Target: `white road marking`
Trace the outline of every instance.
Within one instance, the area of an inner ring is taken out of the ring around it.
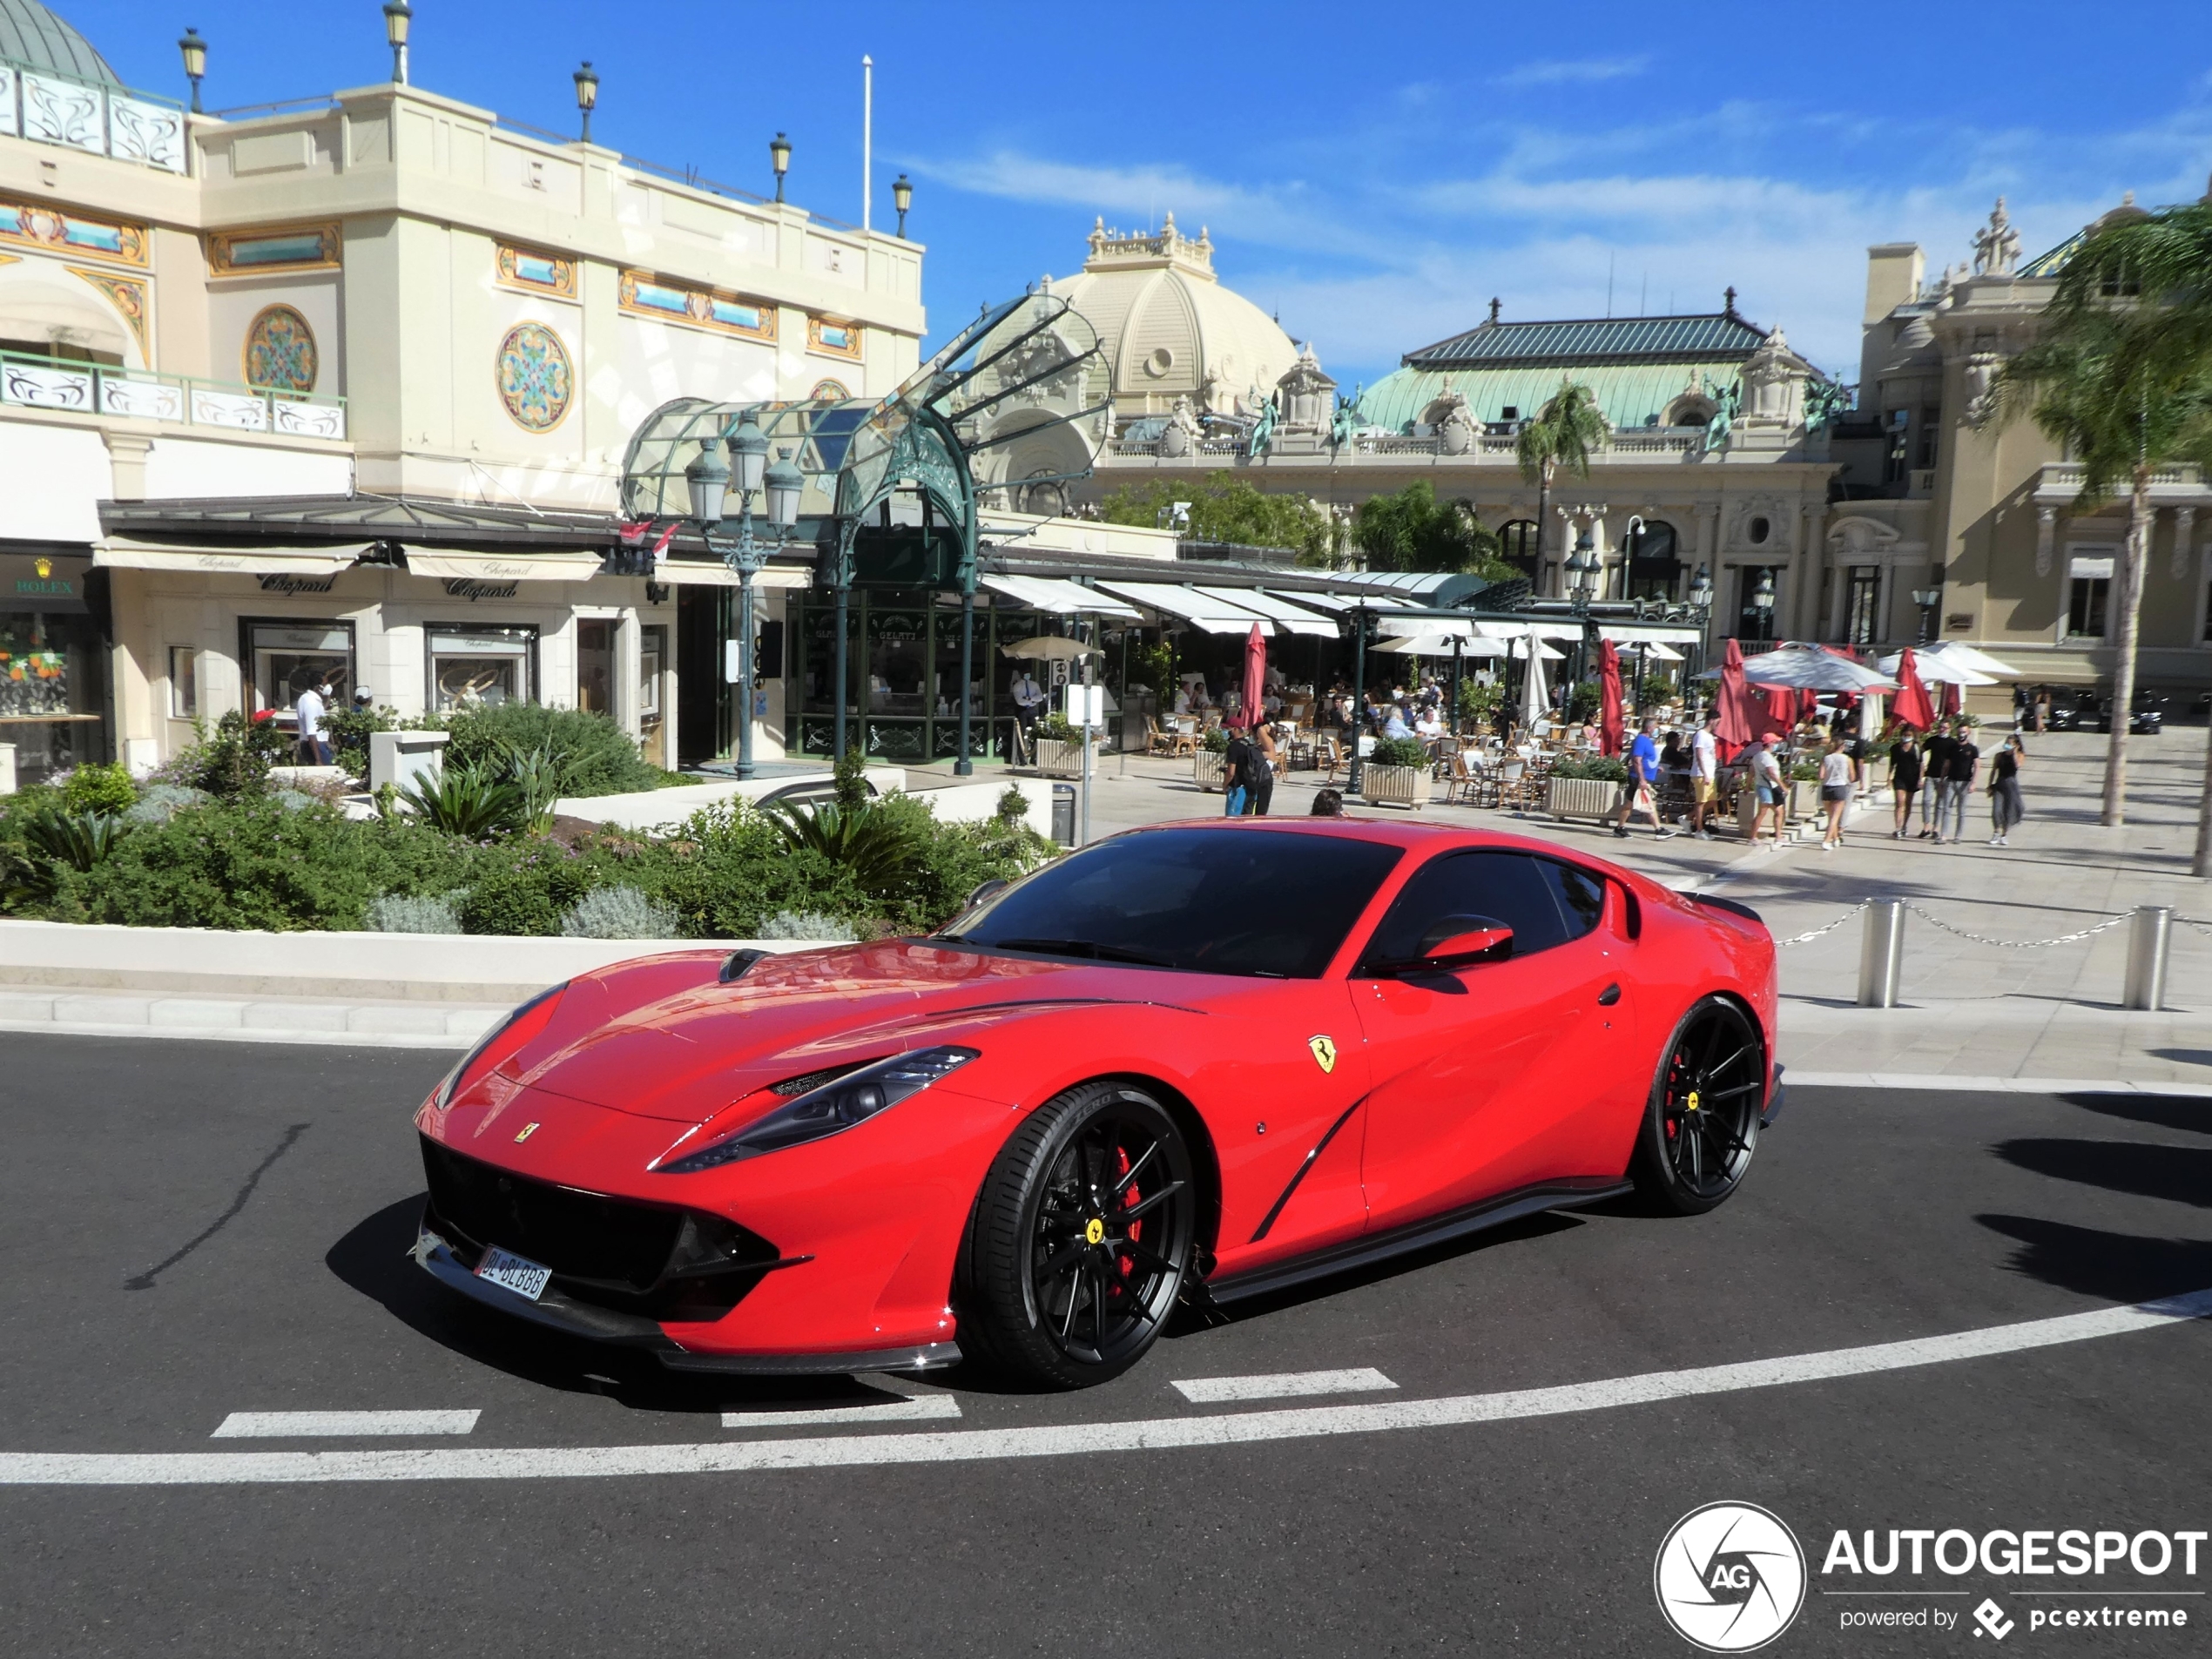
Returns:
[[[840,1467],[930,1464],[1236,1445],[1521,1420],[1787,1385],[1856,1377],[2145,1332],[2212,1316],[2212,1289],[2156,1301],[1898,1342],[1557,1386],[1433,1399],[1053,1426],[727,1442],[587,1447],[415,1448],[385,1451],[152,1453],[0,1453],[0,1485],[130,1486],[602,1478]]]
[[[1789,1086],[2045,1095],[2090,1092],[2212,1098],[2212,1082],[2067,1079],[2029,1076],[1981,1076],[1939,1074],[1920,1075],[1870,1072],[1813,1072],[1786,1066],[1784,1078]]]
[[[210,1438],[328,1438],[411,1435],[464,1435],[472,1432],[481,1413],[473,1410],[428,1410],[265,1412],[232,1412]]]
[[[727,1412],[721,1416],[724,1428],[756,1428],[922,1420],[958,1420],[962,1415],[957,1399],[947,1393],[906,1398],[894,1403],[790,1411],[769,1409]]]
[[[1192,1403],[1205,1404],[1396,1389],[1399,1386],[1374,1367],[1174,1380],[1171,1386]]]

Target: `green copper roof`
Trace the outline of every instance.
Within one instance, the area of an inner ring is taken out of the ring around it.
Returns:
[[[1551,368],[1625,362],[1711,363],[1740,361],[1756,351],[1766,338],[1765,333],[1731,311],[1713,314],[1514,323],[1487,321],[1471,330],[1407,354],[1401,361],[1411,368],[1539,366]]]
[[[1568,376],[1557,361],[1540,367],[1447,369],[1399,368],[1364,391],[1358,404],[1360,424],[1402,430],[1417,421],[1437,398],[1454,390],[1467,398],[1474,419],[1486,424],[1532,418]],[[1668,362],[1576,368],[1570,378],[1589,388],[1609,422],[1618,428],[1647,426],[1687,390],[1703,390],[1707,377],[1723,386],[1737,378],[1730,366],[1678,360]]]
[[[120,83],[106,62],[81,34],[37,0],[0,0],[0,57],[37,70],[48,70],[84,81],[118,86]]]

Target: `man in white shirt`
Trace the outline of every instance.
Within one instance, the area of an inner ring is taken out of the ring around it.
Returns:
[[[1691,774],[1693,807],[1689,831],[1701,839],[1711,840],[1713,835],[1704,822],[1707,813],[1716,806],[1718,759],[1716,732],[1719,716],[1710,713],[1694,737]]]
[[[1011,691],[1021,730],[1025,740],[1032,738],[1034,729],[1046,695],[1026,667],[1019,674]]]
[[[298,753],[301,765],[325,765],[331,764],[331,751],[322,726],[327,711],[325,695],[330,688],[327,680],[309,685],[300,691],[295,705]]]

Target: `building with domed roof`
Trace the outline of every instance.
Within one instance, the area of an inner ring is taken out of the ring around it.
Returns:
[[[98,51],[72,26],[37,0],[0,0],[0,58],[30,70],[51,71],[96,84],[119,86],[119,79]]]

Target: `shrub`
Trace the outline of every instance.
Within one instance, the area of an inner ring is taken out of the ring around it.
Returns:
[[[296,789],[284,788],[274,792],[270,799],[286,811],[295,812],[307,809],[318,804],[316,796]]]
[[[368,930],[390,934],[458,934],[463,932],[460,907],[465,892],[435,895],[381,894],[368,903],[366,923]]]
[[[1229,734],[1225,729],[1217,725],[1205,730],[1201,738],[1201,745],[1206,752],[1219,754],[1224,754],[1228,746]]]
[[[907,797],[893,797],[856,809],[827,804],[813,807],[780,802],[761,809],[788,848],[810,852],[850,872],[856,885],[871,897],[889,904],[902,899],[934,820],[926,807]],[[909,808],[919,808],[919,820]]]
[[[521,829],[529,817],[529,803],[521,786],[476,765],[446,765],[435,780],[422,777],[399,790],[399,799],[433,828],[470,840],[484,840]]]
[[[861,811],[867,807],[873,797],[872,788],[865,779],[865,758],[858,749],[848,749],[833,765],[834,801],[838,807],[848,813]]]
[[[563,916],[561,929],[563,936],[614,940],[672,939],[679,936],[678,917],[673,907],[652,900],[635,886],[621,885],[595,888],[586,893]]]
[[[1366,759],[1369,765],[1424,768],[1430,765],[1430,758],[1425,746],[1418,738],[1384,738],[1377,739]]]
[[[1028,799],[1018,786],[1009,785],[999,797],[995,808],[995,817],[997,822],[1009,827],[1019,826],[1026,823],[1028,811]]]
[[[594,796],[651,790],[660,786],[664,775],[643,760],[635,743],[609,718],[591,711],[547,708],[533,704],[509,703],[493,707],[455,711],[445,718],[451,738],[446,752],[446,766],[475,767],[494,774],[505,772],[517,758],[543,751],[560,779],[560,794]]]
[[[1601,684],[1595,680],[1583,680],[1575,686],[1570,695],[1567,718],[1570,724],[1580,725],[1588,723],[1595,718],[1602,705],[1602,697]]]
[[[389,709],[347,707],[328,712],[324,722],[326,736],[332,745],[334,764],[345,770],[349,777],[367,779],[370,763],[370,737],[373,732],[395,729],[397,723],[395,711]]]
[[[202,730],[199,739],[165,767],[166,780],[198,790],[224,800],[239,800],[264,793],[271,766],[290,757],[293,745],[266,715],[249,721],[234,709],[221,715],[212,734]]]
[[[1553,777],[1566,779],[1588,779],[1616,783],[1625,781],[1629,775],[1625,761],[1616,757],[1588,756],[1565,758],[1554,763],[1549,774]]]
[[[127,822],[136,825],[159,825],[167,823],[179,810],[204,804],[212,799],[206,792],[181,785],[154,781],[145,788],[137,802],[122,814]]]
[[[79,766],[69,773],[63,785],[64,806],[73,814],[117,814],[125,813],[138,800],[138,790],[124,765],[91,764]]]
[[[850,926],[818,912],[783,909],[763,922],[753,936],[761,940],[832,942],[853,942],[856,936]]]
[[[1035,735],[1039,741],[1049,741],[1065,744],[1073,744],[1078,741],[1076,731],[1062,712],[1054,712],[1038,719],[1035,728]]]

